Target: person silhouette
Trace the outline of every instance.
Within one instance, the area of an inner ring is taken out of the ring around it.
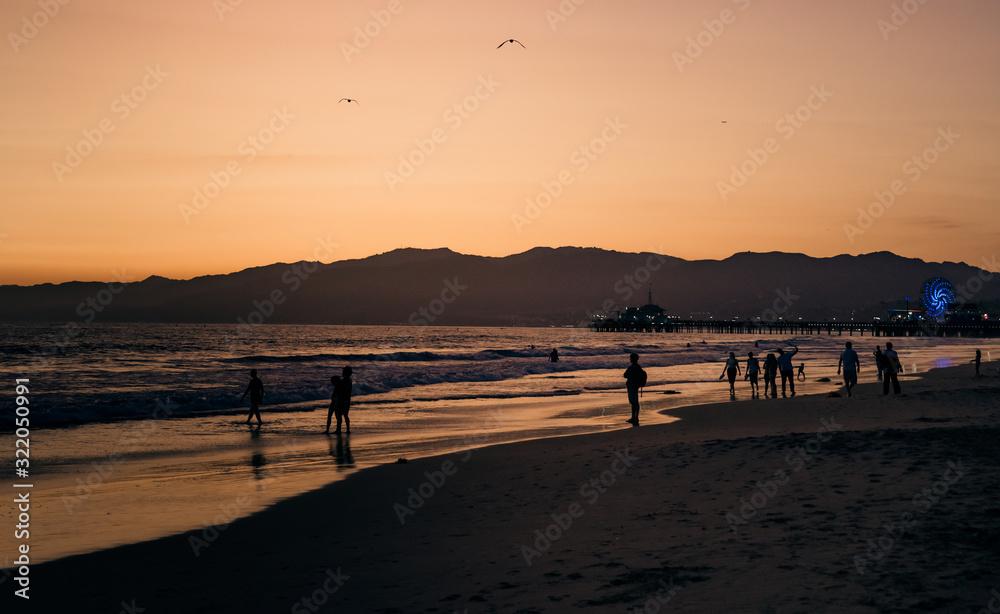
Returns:
[[[726,361],[723,371],[719,378],[720,380],[727,376],[729,381],[731,397],[735,397],[735,380],[740,371],[739,363],[735,356],[735,352],[730,352],[729,357]]]
[[[981,374],[980,372],[981,358],[981,350],[977,349],[975,353],[975,358],[971,362],[975,364],[975,376],[980,378]]]
[[[797,378],[801,380],[801,381],[805,381],[804,367],[804,363],[800,363],[797,373]]]
[[[794,349],[789,353],[785,353],[782,348],[777,349],[778,355],[777,360],[782,382],[782,395],[786,397],[786,380],[790,389],[791,397],[796,395],[794,385],[795,381],[794,372],[794,367],[791,358],[799,352],[797,346],[792,346]]]
[[[646,384],[646,372],[638,365],[639,355],[633,352],[630,356],[630,365],[625,371],[623,376],[626,380],[626,386],[628,399],[631,407],[631,417],[627,422],[632,423],[635,427],[639,425],[638,416],[640,407],[639,404],[639,390]]]
[[[353,371],[350,366],[345,366],[342,370],[342,377],[339,383],[339,387],[335,389],[334,394],[337,397],[334,411],[337,422],[335,433],[341,433],[341,424],[343,420],[346,429],[346,433],[350,435],[350,425],[349,412],[353,387],[353,383],[351,378]]]
[[[883,381],[883,354],[881,350],[881,346],[877,345],[875,350],[873,351],[873,355],[875,359],[875,363],[877,371],[877,377],[878,381]]]
[[[773,353],[768,353],[765,359],[764,366],[764,390],[765,397],[768,396],[768,390],[770,385],[771,395],[772,398],[776,398],[777,395],[776,382],[778,370],[778,365],[776,357]]]
[[[256,415],[259,426],[262,422],[259,406],[262,401],[264,393],[264,388],[261,380],[257,377],[257,373],[256,369],[251,369],[250,374],[251,378],[246,389],[241,398],[241,403],[249,392],[251,405],[247,420],[247,424],[251,423],[252,418]]]
[[[746,372],[745,379],[749,379],[753,396],[759,395],[758,380],[758,375],[760,371],[760,367],[758,359],[754,357],[754,353],[749,351],[746,363]]]
[[[332,376],[330,379],[332,387],[331,399],[326,422],[326,428],[324,433],[329,433],[333,415],[337,412],[338,390],[341,384],[342,378],[339,376]],[[339,428],[339,420],[338,422],[338,430]]]
[[[554,348],[551,352],[549,356],[549,361],[552,362],[558,362],[559,360],[558,351]]]
[[[860,367],[860,361],[857,353],[852,347],[852,342],[848,341],[845,345],[845,350],[841,353],[839,361],[837,374],[840,375],[843,367],[843,377],[848,397],[852,396],[852,388],[857,384]]]
[[[894,395],[901,393],[901,387],[897,377],[897,373],[902,373],[903,369],[897,354],[893,349],[893,344],[890,342],[886,342],[886,349],[882,354],[882,360],[884,372],[883,385],[883,396],[888,394],[891,380]]]

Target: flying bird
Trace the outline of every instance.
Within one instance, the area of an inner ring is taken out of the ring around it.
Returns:
[[[345,102],[345,101],[349,103],[353,102],[353,103],[360,105],[356,99],[343,98],[338,102]]]
[[[504,45],[504,44],[511,43],[516,43],[522,46],[522,49],[526,47],[519,41],[515,39],[510,39],[505,41],[504,41],[496,48],[498,49]]]

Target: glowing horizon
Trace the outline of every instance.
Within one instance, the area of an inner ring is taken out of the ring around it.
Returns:
[[[1000,49],[994,41],[1000,6],[988,0],[943,4],[891,1],[764,3],[754,0],[609,3],[598,0],[535,2],[516,0],[497,7],[450,0],[424,5],[404,0],[371,0],[342,7],[306,0],[293,7],[203,0],[148,6],[96,0],[87,4],[14,0],[0,7],[8,47],[0,55],[6,85],[0,122],[4,214],[0,222],[0,284],[108,280],[120,270],[139,280],[154,274],[179,280],[281,262],[362,258],[404,246],[499,257],[541,246],[589,246],[628,252],[652,251],[690,260],[721,259],[743,251],[784,251],[824,257],[885,251],[933,262],[956,261],[980,267],[998,252]],[[322,241],[335,246],[320,258],[312,257]]]

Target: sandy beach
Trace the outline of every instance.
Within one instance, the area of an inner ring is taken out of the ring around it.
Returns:
[[[680,421],[593,434],[519,442],[366,469],[328,486],[281,502],[252,516],[208,529],[32,566],[31,601],[15,600],[20,612],[556,612],[560,611],[827,612],[992,611],[1000,602],[1000,490],[997,486],[1000,381],[993,377],[973,378],[969,367],[951,367],[903,381],[903,395],[883,397],[878,383],[861,384],[852,398],[819,395],[742,401],[668,410]]]

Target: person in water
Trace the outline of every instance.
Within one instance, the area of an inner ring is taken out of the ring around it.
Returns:
[[[739,362],[736,358],[734,352],[730,352],[729,357],[726,361],[723,371],[719,379],[728,376],[731,396],[735,396],[735,381],[737,376],[740,372]]]
[[[332,390],[331,399],[326,422],[326,428],[324,432],[329,434],[332,418],[337,411],[338,392],[342,379],[340,376],[332,376],[330,379],[332,386]],[[338,429],[339,427],[339,418],[338,420]]]
[[[351,378],[353,371],[350,366],[345,366],[342,371],[342,377],[339,383],[339,388],[335,388],[334,393],[336,397],[336,406],[334,412],[336,417],[337,425],[335,433],[340,433],[342,420],[346,428],[346,433],[350,435],[350,424],[349,413],[353,388],[353,383]]]
[[[264,393],[264,388],[261,380],[257,377],[257,373],[256,369],[251,369],[250,374],[251,378],[246,389],[241,398],[241,403],[249,392],[251,405],[249,414],[247,420],[247,424],[250,424],[252,419],[256,414],[259,426],[262,422],[259,406],[262,401]]]

